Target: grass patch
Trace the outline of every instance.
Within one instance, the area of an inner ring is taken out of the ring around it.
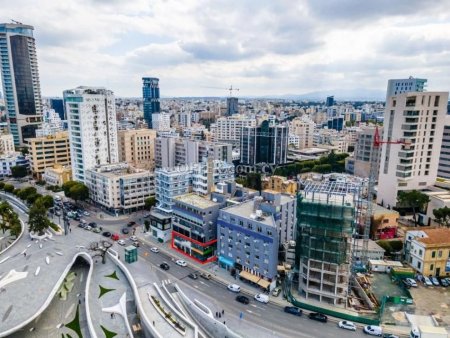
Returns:
[[[77,334],[78,338],[83,338],[83,337],[80,326],[79,317],[79,306],[78,304],[76,312],[75,317],[70,323],[64,325],[68,328],[72,330]],[[68,337],[72,337],[71,336],[67,334]]]
[[[55,231],[57,232],[61,230],[60,229],[55,223],[51,222],[49,222],[49,226]]]
[[[119,280],[119,279],[117,275],[116,271],[115,271],[109,275],[106,275],[105,277],[114,279]]]
[[[99,298],[100,298],[105,294],[109,292],[113,291],[116,289],[111,289],[105,288],[100,285],[99,284],[100,292],[98,299]]]
[[[104,333],[106,338],[112,338],[118,335],[117,334],[117,333],[107,330],[106,328],[101,325],[100,325]]]

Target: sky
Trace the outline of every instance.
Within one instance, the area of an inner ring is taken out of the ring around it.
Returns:
[[[0,21],[8,23],[12,19],[34,26],[42,92],[42,96],[61,96],[63,90],[83,85],[103,86],[113,90],[117,96],[138,97],[142,95],[142,76],[159,77],[161,96],[227,96],[230,84],[240,89],[238,96],[271,96],[326,91],[347,92],[370,91],[385,92],[388,79],[414,77],[428,78],[428,90],[450,91],[450,0],[374,0],[370,1],[352,0],[181,0],[0,0]]]

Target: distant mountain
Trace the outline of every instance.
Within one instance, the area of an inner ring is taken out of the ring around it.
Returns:
[[[335,89],[337,90],[330,90],[311,92],[303,94],[289,94],[274,96],[266,96],[266,97],[297,100],[318,100],[325,101],[327,96],[334,96],[336,101],[348,101],[385,101],[386,92],[381,90],[371,90],[367,89],[351,90]]]

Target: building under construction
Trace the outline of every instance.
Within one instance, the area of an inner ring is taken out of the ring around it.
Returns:
[[[326,181],[302,181],[302,191],[298,194],[297,209],[297,233],[296,263],[299,273],[299,292],[304,298],[337,305],[346,305],[349,291],[349,285],[352,269],[352,237],[355,232],[359,211],[361,183],[343,181],[324,180]]]

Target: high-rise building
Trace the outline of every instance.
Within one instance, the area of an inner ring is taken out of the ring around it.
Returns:
[[[331,107],[335,104],[334,97],[335,96],[328,96],[326,99],[326,105],[327,107]]]
[[[227,116],[231,116],[239,113],[238,100],[238,98],[236,97],[227,97],[227,109],[226,114]]]
[[[152,114],[160,114],[160,101],[159,82],[159,78],[146,77],[142,78],[143,82],[143,101],[144,119],[147,123],[149,128],[153,128],[152,121]]]
[[[445,123],[443,132],[441,149],[439,159],[438,171],[437,176],[443,178],[450,179],[450,116],[446,115],[445,119]]]
[[[406,142],[406,144],[383,144],[381,153],[381,157],[377,199],[378,203],[388,206],[395,206],[397,202],[397,193],[401,190],[421,190],[434,185],[437,176],[439,157],[442,141],[444,122],[447,111],[448,92],[404,92],[387,98],[384,118],[384,128],[383,141],[399,141]]]
[[[306,118],[296,118],[289,122],[289,134],[295,135],[299,137],[299,141],[298,148],[300,149],[309,148],[313,146],[313,136],[315,127],[315,123],[313,121]]]
[[[59,116],[61,120],[66,120],[65,115],[64,104],[64,100],[61,98],[50,98],[49,101],[51,109],[54,109],[55,111]]]
[[[242,115],[237,114],[229,117],[222,117],[217,119],[215,123],[211,125],[211,133],[212,131],[214,141],[230,143],[236,146],[240,144],[242,128],[246,126],[256,126],[256,119]]]
[[[82,86],[75,89],[64,91],[70,139],[71,155],[71,159],[73,174],[73,179],[81,182],[85,182],[85,171],[99,165],[110,164],[118,162],[118,147],[116,117],[115,100],[113,92],[104,88],[94,87],[84,87]]]
[[[5,97],[5,103],[8,117],[9,129],[14,138],[14,142],[16,146],[25,144],[25,139],[35,137],[35,131],[39,126],[42,120],[42,104],[37,60],[35,44],[35,40],[33,36],[33,26],[25,25],[18,23],[6,23],[0,25],[0,59],[3,89]]]
[[[282,164],[287,162],[288,142],[288,128],[283,125],[269,126],[269,121],[263,121],[260,127],[244,127],[242,132],[240,149],[241,163],[251,165],[262,163],[273,164]]]
[[[152,119],[152,129],[156,130],[157,131],[169,131],[170,129],[171,123],[171,114],[163,111],[164,112],[156,113],[151,115]]]
[[[376,128],[372,126],[370,127],[364,127],[359,131],[357,133],[357,138],[354,150],[353,159],[354,159],[353,166],[354,168],[352,174],[361,177],[368,178],[370,174],[370,170],[371,162],[375,161],[374,165],[376,169],[375,178],[376,180],[378,177],[379,166],[380,160],[380,149],[374,146],[374,137]],[[381,138],[382,136],[382,131],[379,131]]]
[[[151,129],[131,129],[129,130],[122,130],[118,131],[119,157],[119,162],[126,162],[135,168],[142,169],[153,170],[155,166],[154,161],[154,153],[155,147],[156,131]]]
[[[410,77],[407,79],[392,79],[388,81],[387,93],[386,95],[387,101],[389,97],[408,92],[422,92],[425,90],[427,79],[422,79]]]

